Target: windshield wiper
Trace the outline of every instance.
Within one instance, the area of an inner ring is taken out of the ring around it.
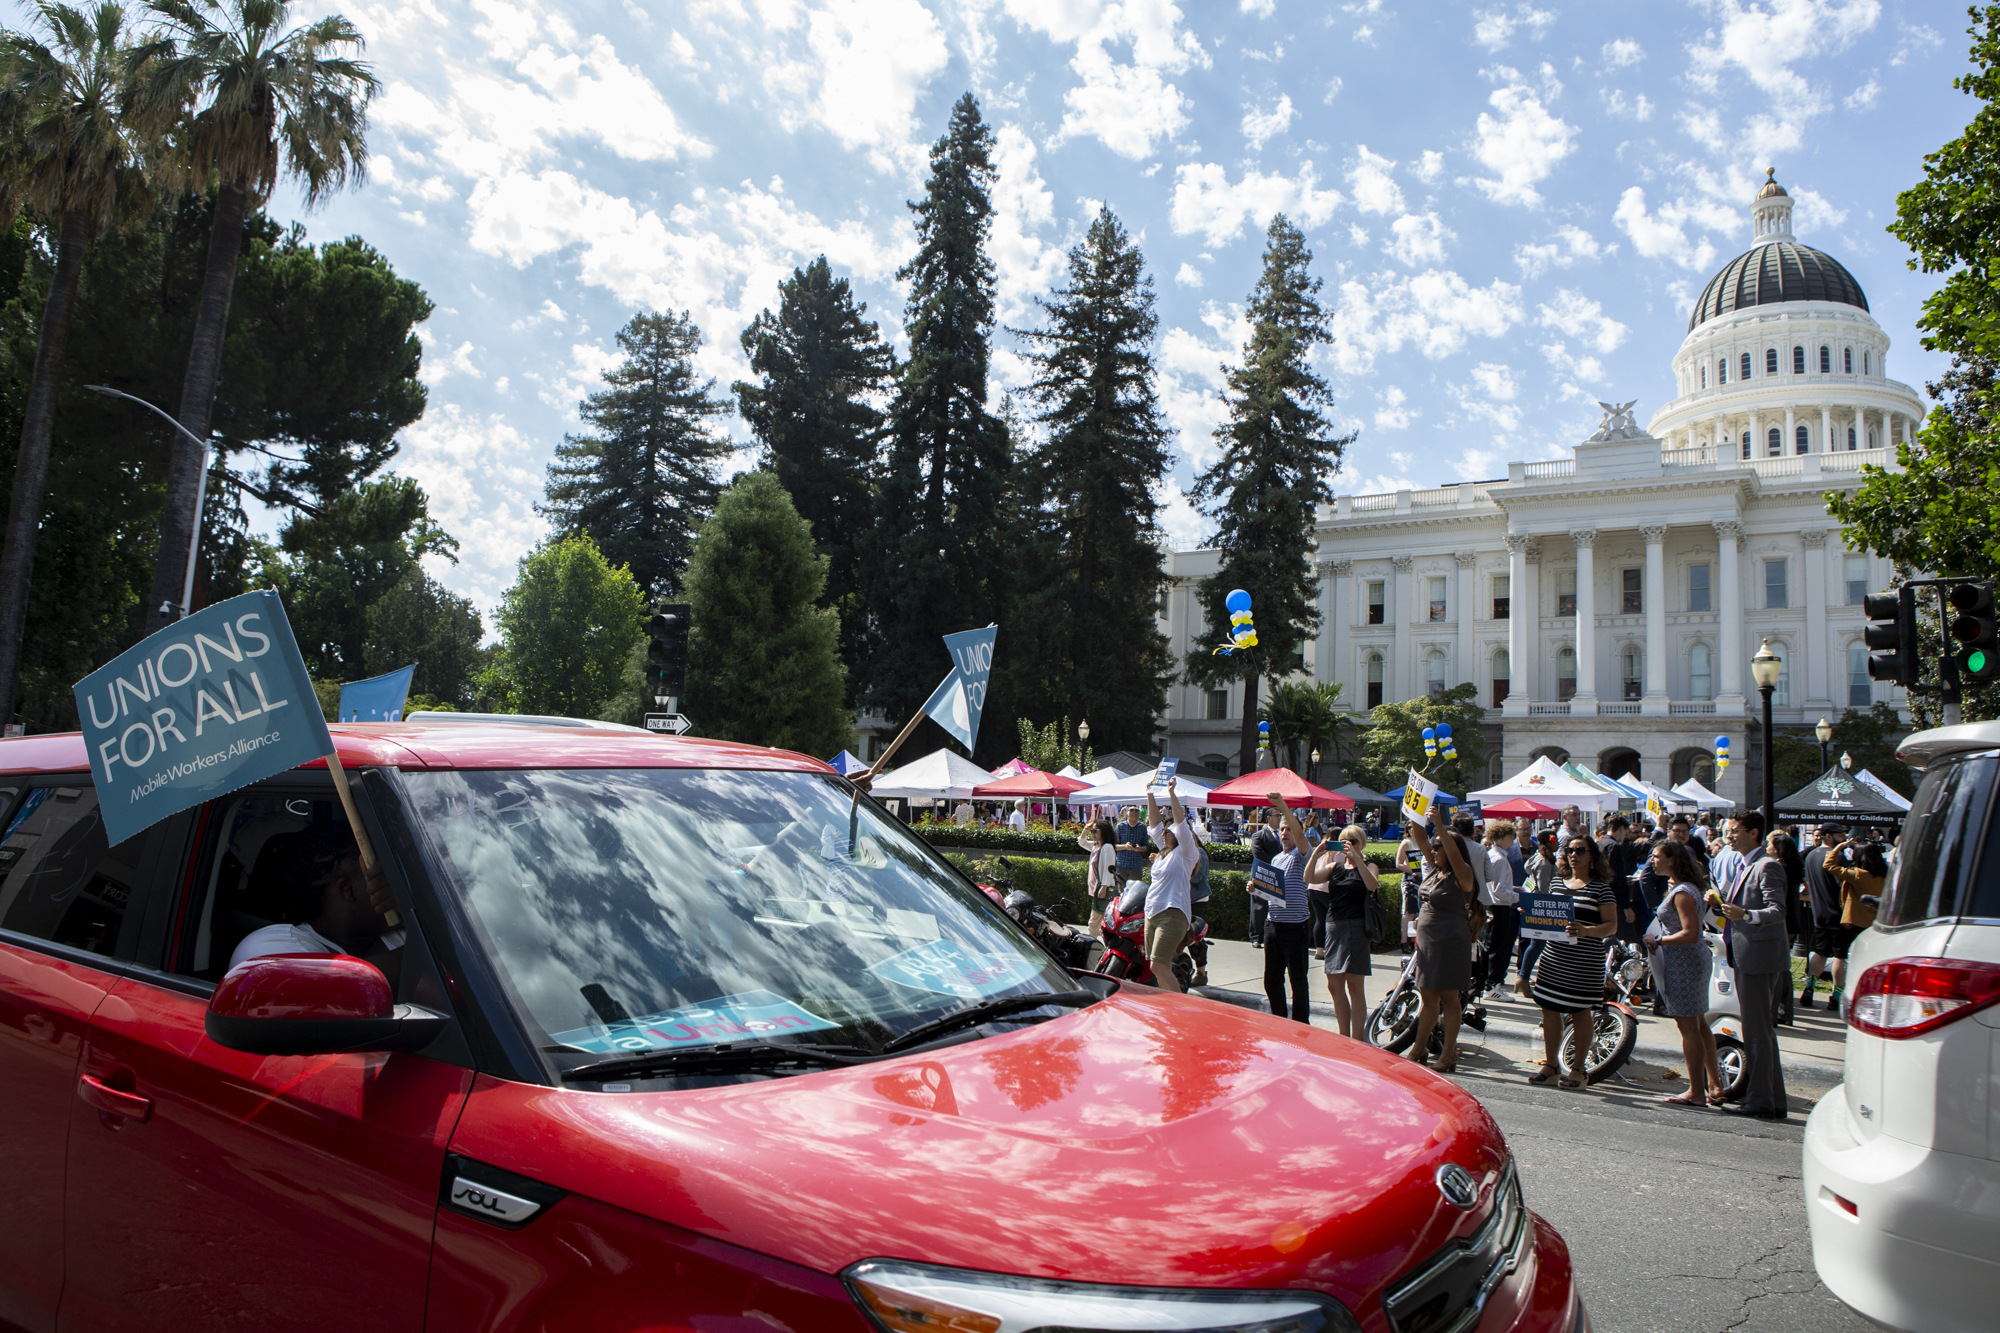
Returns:
[[[862,1063],[876,1057],[876,1053],[859,1047],[789,1045],[767,1042],[752,1042],[654,1051],[590,1063],[562,1072],[564,1082],[602,1081],[623,1076],[707,1068],[730,1072],[747,1067],[804,1064],[822,1067],[839,1067]]]
[[[1045,1006],[1071,1007],[1090,1004],[1104,997],[1090,989],[999,997],[965,1006],[919,1025],[885,1043],[881,1049],[882,1054],[888,1054],[922,1044],[938,1036],[1016,1011]]]

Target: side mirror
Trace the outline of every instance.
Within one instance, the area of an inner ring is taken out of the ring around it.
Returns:
[[[388,981],[376,966],[346,955],[286,954],[252,958],[227,973],[209,1000],[204,1029],[211,1040],[227,1048],[259,1055],[298,1055],[417,1050],[429,1044],[447,1024],[447,1017],[416,1006],[396,1004]]]

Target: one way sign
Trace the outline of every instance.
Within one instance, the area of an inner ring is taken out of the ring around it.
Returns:
[[[683,734],[690,730],[691,724],[685,716],[679,713],[647,713],[644,717],[644,725],[647,730],[677,735]]]

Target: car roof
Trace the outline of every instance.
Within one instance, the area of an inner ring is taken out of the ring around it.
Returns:
[[[830,773],[836,771],[818,759],[793,752],[718,740],[667,736],[635,730],[507,723],[467,723],[444,727],[409,722],[329,724],[338,754],[345,767],[390,767],[411,770],[563,768],[728,768]],[[88,772],[90,766],[80,732],[0,739],[0,775]],[[300,767],[324,768],[323,759]]]
[[[1897,750],[1897,758],[1920,769],[1957,755],[2000,748],[2000,722],[1986,721],[1936,728],[1916,733],[1905,739]]]

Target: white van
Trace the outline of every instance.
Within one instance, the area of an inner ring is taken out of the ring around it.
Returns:
[[[1893,1329],[1937,1333],[1994,1327],[2000,1320],[2000,1132],[2000,808],[2000,723],[1984,722],[1918,732],[1899,749],[1899,758],[1924,770],[1875,925],[1855,940],[1849,956],[1845,1082],[1816,1106],[1805,1127],[1803,1178],[1816,1267],[1826,1286],[1861,1315]]]

